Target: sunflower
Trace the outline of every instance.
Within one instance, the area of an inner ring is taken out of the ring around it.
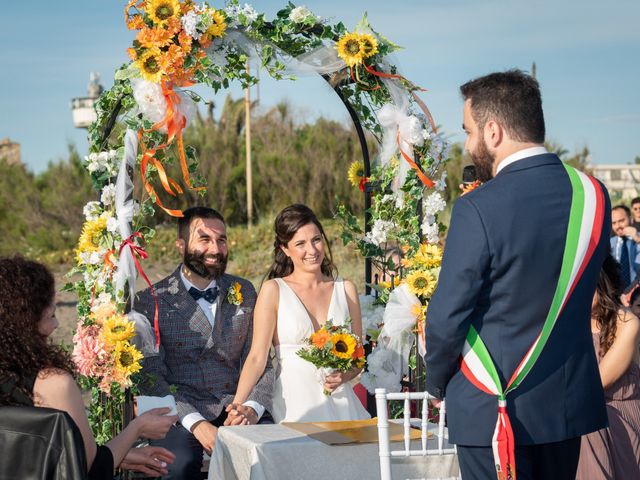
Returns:
[[[147,0],[145,7],[145,11],[154,24],[159,25],[163,25],[172,18],[177,18],[180,13],[180,4],[178,0]]]
[[[411,312],[415,317],[418,323],[419,322],[423,321],[426,317],[426,313],[428,306],[428,301],[427,303],[423,305],[424,304],[418,302],[413,305],[412,308]]]
[[[357,160],[352,162],[348,170],[348,179],[351,184],[355,187],[359,187],[364,176],[364,164],[362,160]]]
[[[115,347],[114,354],[115,363],[114,376],[119,379],[126,379],[135,373],[141,370],[141,366],[140,361],[143,357],[142,353],[134,346],[129,344],[128,342],[118,342]]]
[[[212,37],[222,37],[227,27],[225,19],[223,15],[220,11],[213,9],[212,8],[209,12],[211,16],[212,23],[209,27],[206,33]]]
[[[350,68],[362,63],[365,56],[365,47],[361,41],[361,35],[357,33],[354,32],[346,34],[338,40],[336,47],[338,52],[338,56],[343,59]]]
[[[96,219],[88,221],[84,224],[81,235],[79,239],[78,246],[76,250],[76,258],[79,263],[84,263],[82,256],[82,254],[96,252],[100,250],[100,241],[106,230],[107,219],[104,217],[100,217]]]
[[[322,349],[329,340],[330,336],[326,329],[322,328],[311,335],[311,341],[314,346],[320,349]]]
[[[156,83],[160,82],[165,72],[161,69],[161,59],[162,53],[159,48],[153,47],[143,52],[135,62],[135,64],[141,73],[144,79],[151,82]]]
[[[354,352],[357,344],[356,340],[352,335],[346,334],[335,334],[331,336],[331,340],[333,345],[331,352],[339,358],[346,359],[350,359]]]
[[[135,335],[135,328],[134,323],[129,321],[125,316],[116,314],[106,319],[103,323],[102,335],[106,343],[112,345],[127,341]]]
[[[415,260],[426,268],[432,268],[440,266],[442,261],[442,252],[441,248],[437,245],[429,244],[423,243],[425,244],[421,244],[415,256]]]
[[[366,33],[360,35],[360,40],[363,50],[363,58],[367,58],[371,57],[377,53],[378,53],[378,43],[374,36],[370,34]]]
[[[416,270],[409,274],[406,280],[409,290],[416,295],[426,297],[430,296],[434,291],[436,284],[436,278],[430,272],[422,270]]]

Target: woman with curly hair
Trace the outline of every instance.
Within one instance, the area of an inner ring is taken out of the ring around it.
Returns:
[[[580,457],[577,478],[587,480],[640,478],[640,368],[638,364],[638,345],[640,337],[640,320],[634,314],[623,308],[620,301],[622,290],[618,264],[610,254],[604,262],[592,304],[592,334],[605,396],[609,423],[608,427],[582,437]]]
[[[55,315],[55,289],[53,276],[44,265],[17,257],[0,259],[0,406],[26,406],[47,407],[67,412],[78,427],[82,436],[90,478],[113,478],[113,466],[140,471],[153,475],[166,474],[166,462],[172,462],[174,457],[172,453],[160,447],[130,448],[139,437],[162,438],[176,420],[177,416],[164,416],[170,409],[155,409],[137,417],[117,436],[104,446],[98,447],[91,432],[80,391],[73,377],[74,367],[68,354],[59,346],[53,344],[47,339],[58,325]]]

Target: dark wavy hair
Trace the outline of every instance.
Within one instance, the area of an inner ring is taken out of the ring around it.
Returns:
[[[314,224],[319,230],[327,248],[321,267],[321,271],[325,276],[333,278],[337,275],[337,269],[333,263],[330,245],[323,228],[313,211],[305,205],[301,204],[293,204],[283,209],[277,216],[274,223],[275,237],[273,255],[273,262],[266,276],[268,279],[281,278],[290,275],[293,271],[293,264],[291,260],[283,251],[281,247],[286,246],[300,228],[309,224]]]
[[[55,299],[55,285],[53,275],[44,265],[16,256],[12,258],[0,258],[0,387],[0,405],[15,405],[25,403],[24,398],[33,401],[32,382],[40,370],[48,368],[62,369],[70,373],[74,372],[73,364],[68,354],[60,347],[52,344],[38,332],[38,325],[45,311]]]
[[[600,350],[600,357],[603,357],[610,348],[616,338],[617,322],[622,305],[620,298],[623,291],[619,264],[610,253],[605,259],[600,273],[596,291],[598,300],[592,311],[592,316],[596,321],[600,330],[599,342]]]

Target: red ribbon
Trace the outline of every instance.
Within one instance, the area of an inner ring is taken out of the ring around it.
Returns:
[[[123,242],[119,250],[119,254],[121,255],[123,249],[127,246],[129,247],[137,269],[140,274],[148,285],[155,302],[154,323],[154,327],[156,342],[156,348],[159,348],[160,342],[160,334],[158,312],[159,309],[157,297],[154,289],[152,285],[140,264],[138,258],[138,256],[144,260],[144,259],[148,258],[148,254],[144,249],[133,242],[136,237],[143,238],[140,232],[135,232],[125,240]]]
[[[512,428],[506,407],[506,401],[499,403],[498,410],[498,417],[497,430],[495,436],[495,440],[497,447],[499,462],[496,466],[497,474],[499,480],[516,480],[515,459],[515,441]]]

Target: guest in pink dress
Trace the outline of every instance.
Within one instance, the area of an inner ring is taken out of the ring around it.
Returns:
[[[640,319],[620,304],[621,285],[617,262],[610,255],[604,262],[592,306],[592,317],[591,324],[594,346],[599,362],[599,369],[604,389],[609,423],[608,427],[582,437],[577,480],[620,479],[640,479],[640,368],[638,362],[638,344],[640,337]]]

